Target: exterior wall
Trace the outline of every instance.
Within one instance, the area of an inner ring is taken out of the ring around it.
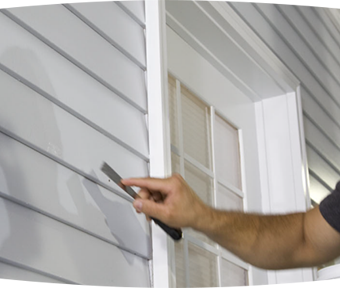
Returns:
[[[147,99],[145,76],[146,62],[144,2],[124,3],[103,2],[91,4],[55,5],[0,10],[0,33],[2,40],[0,46],[0,210],[1,218],[0,255],[1,277],[24,280],[115,286],[150,286],[149,260],[152,256],[150,227],[143,215],[137,215],[131,204],[132,200],[116,185],[110,182],[100,170],[103,160],[111,165],[122,177],[145,176],[149,174],[148,164],[149,158],[148,135],[146,119]]]
[[[295,75],[301,81],[301,94],[307,155],[309,169],[310,189],[311,198],[314,202],[318,203],[333,190],[340,177],[340,101],[339,93],[340,89],[340,25],[332,14],[340,12],[336,10],[318,8],[283,5],[240,3],[232,3],[230,4],[241,17]]]

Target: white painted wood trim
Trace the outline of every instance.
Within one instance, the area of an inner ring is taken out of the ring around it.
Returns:
[[[178,120],[177,118],[178,129],[178,133],[179,137],[178,141],[179,145],[180,167],[180,173],[184,178],[185,174],[184,155],[184,148],[183,131],[182,112],[182,100],[181,89],[181,85],[180,81],[176,78],[176,96],[177,112]]]
[[[212,152],[211,150],[212,155],[211,159],[212,161],[213,181],[213,199],[214,207],[217,207],[217,190],[218,184],[216,172],[216,168],[215,149],[215,108],[212,106],[210,106],[210,116],[211,138],[211,142]],[[221,278],[219,274],[219,283],[221,283]]]
[[[184,159],[193,166],[206,174],[211,177],[214,177],[213,171],[209,169],[200,163],[195,159],[186,153],[184,153]]]
[[[278,75],[271,75],[277,82],[281,83],[283,82],[288,85],[293,89],[299,85],[299,81],[282,62],[269,48],[251,29],[241,18],[227,2],[212,1],[210,3],[221,15],[238,33],[242,37],[247,41],[254,50]]]
[[[185,281],[186,287],[190,287],[189,262],[188,238],[189,235],[186,232],[183,241],[184,239],[184,244],[183,248],[184,252],[184,261],[185,277]]]
[[[311,206],[310,190],[309,175],[307,156],[306,149],[306,142],[305,144],[306,139],[305,135],[303,119],[303,112],[301,96],[301,89],[299,85],[296,90],[297,111],[298,115],[299,135],[300,136],[301,150],[302,164],[303,164],[302,168],[303,186],[304,184],[303,189],[305,197],[306,205],[306,209],[308,210]]]
[[[243,144],[244,146],[243,134],[241,129],[238,129],[239,150],[240,159],[241,187],[242,190],[239,189],[230,185],[233,189],[231,190],[236,193],[241,197],[243,198],[243,203],[244,211],[248,211],[247,196],[246,174],[245,163],[244,151]]]
[[[218,184],[219,184],[233,192],[235,194],[243,198],[245,197],[245,193],[236,187],[226,181],[222,179],[217,179]],[[244,185],[245,187],[245,184],[242,183],[242,187]]]
[[[165,27],[165,1],[145,1],[146,27],[147,75],[148,107],[150,159],[150,177],[166,177],[170,175],[171,169],[170,135],[167,99],[167,77]],[[169,268],[171,264],[169,254],[169,248],[171,241],[161,228],[152,223],[153,267],[153,279],[152,283],[154,287],[169,287],[170,273]]]
[[[231,80],[238,88],[242,89],[247,92],[244,93],[253,99],[251,100],[257,101],[261,100],[261,97],[250,87],[245,83],[238,77],[221,61],[208,49],[194,36],[178,21],[169,13],[167,12],[166,14],[167,18],[167,22],[171,23],[172,26],[175,26],[182,31],[182,33],[186,35],[186,37],[191,39],[196,42],[198,47],[212,59],[221,66],[228,75],[228,78],[233,79]],[[175,73],[171,70],[171,74],[178,78]]]
[[[186,236],[187,241],[194,244],[199,247],[214,254],[214,255],[219,256],[227,260],[232,263],[241,267],[247,270],[249,270],[249,264],[248,264],[228,251],[217,246],[213,246],[204,242],[203,241],[192,236],[188,234]]]

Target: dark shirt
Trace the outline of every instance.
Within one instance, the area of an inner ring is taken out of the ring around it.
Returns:
[[[321,202],[319,208],[321,213],[327,222],[335,229],[340,233],[340,181],[336,184],[336,189]]]

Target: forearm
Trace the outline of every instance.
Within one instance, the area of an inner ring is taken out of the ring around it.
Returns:
[[[210,238],[245,261],[255,266],[267,269],[281,269],[291,267],[303,266],[303,263],[299,263],[298,253],[297,249],[303,248],[304,240],[303,227],[304,217],[303,213],[278,216],[264,216],[253,214],[246,214],[242,213],[221,211],[209,208],[207,208],[201,215],[193,228],[204,233]]]

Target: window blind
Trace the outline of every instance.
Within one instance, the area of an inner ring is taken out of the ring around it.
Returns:
[[[248,285],[248,282],[247,271],[244,269],[222,258],[221,263],[221,286],[224,287],[240,286],[244,286]]]
[[[214,287],[218,286],[217,267],[217,256],[193,244],[189,243],[189,249],[188,247],[189,255],[189,267],[190,283],[190,287]]]
[[[211,155],[210,124],[210,116],[209,107],[192,94],[188,89],[181,85],[182,103],[183,141],[184,145],[184,152],[191,156],[206,167],[210,169],[211,167]]]
[[[239,142],[238,135],[238,131],[223,119],[220,116],[216,115],[215,120],[215,137],[216,169],[217,176],[218,180],[227,182],[231,184],[236,188],[241,189],[241,180],[240,159]]]
[[[185,178],[188,183],[201,199],[208,205],[222,209],[237,210],[243,210],[243,193],[241,187],[241,179],[239,137],[238,130],[231,125],[222,117],[215,113],[215,110],[202,101],[179,81],[169,74],[169,99],[172,154],[172,172],[180,172]],[[248,271],[234,263],[235,259],[227,257],[225,251],[205,235],[191,229],[184,229],[184,238],[182,242],[175,244],[175,253],[176,279],[177,287],[189,286],[194,287],[206,287],[233,285],[246,285],[246,281],[241,281],[243,276],[247,277]],[[218,258],[222,260],[217,262]],[[210,144],[214,143],[214,147]]]

